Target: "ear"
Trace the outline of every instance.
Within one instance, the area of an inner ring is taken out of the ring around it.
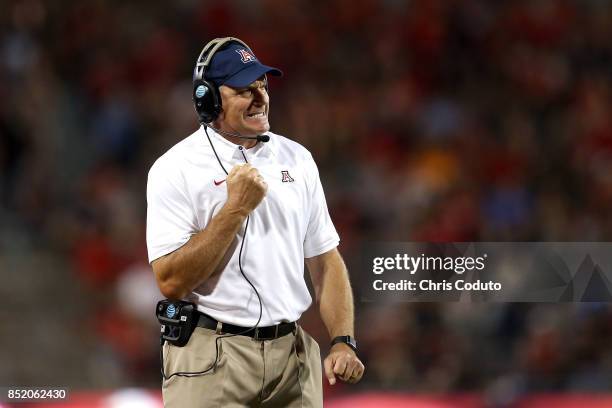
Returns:
[[[219,91],[219,95],[221,96],[222,100],[226,98],[227,98],[229,92],[232,89],[225,85],[221,85],[218,89]]]
[[[228,87],[224,85],[222,85],[218,88],[218,92],[221,99],[221,107],[223,107],[226,102],[231,94],[231,88]]]

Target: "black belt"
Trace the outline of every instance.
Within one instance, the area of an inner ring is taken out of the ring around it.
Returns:
[[[198,312],[199,318],[197,324],[197,326],[217,331],[219,333],[237,334],[247,336],[259,340],[267,340],[279,338],[293,332],[296,327],[296,322],[286,323],[281,323],[277,325],[253,328],[251,327],[243,327],[220,322],[211,317],[200,312]]]

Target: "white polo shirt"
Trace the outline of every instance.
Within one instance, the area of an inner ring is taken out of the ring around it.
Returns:
[[[186,298],[198,305],[198,309],[220,321],[247,327],[255,324],[259,315],[259,304],[256,294],[239,271],[238,258],[241,240],[245,239],[242,257],[243,271],[259,292],[264,307],[260,326],[274,325],[282,321],[296,321],[312,302],[304,278],[304,259],[316,256],[335,248],[339,242],[339,237],[330,218],[316,165],[310,153],[301,145],[282,136],[267,132],[271,140],[247,150],[230,142],[210,129],[206,129],[221,161],[228,172],[236,165],[244,163],[243,151],[251,165],[258,169],[268,185],[266,196],[251,214],[245,238],[243,225],[217,271]],[[204,229],[225,203],[227,198],[226,176],[219,164],[207,139],[205,131],[203,127],[174,146],[154,163],[149,172],[147,190],[147,241],[149,262],[180,248],[195,234]]]

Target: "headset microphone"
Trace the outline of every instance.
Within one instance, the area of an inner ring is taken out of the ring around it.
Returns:
[[[218,133],[228,136],[251,140],[256,140],[256,141],[265,143],[269,141],[271,139],[268,135],[246,136],[241,135],[237,133],[227,132],[228,131],[223,131],[214,127],[208,123],[202,123],[203,126],[209,127]]]

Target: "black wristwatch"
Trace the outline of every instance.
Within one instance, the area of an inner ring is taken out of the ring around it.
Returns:
[[[331,346],[332,346],[338,343],[342,343],[346,344],[353,349],[354,352],[357,352],[357,345],[355,339],[349,335],[344,335],[346,336],[338,336],[334,338],[331,342]]]

